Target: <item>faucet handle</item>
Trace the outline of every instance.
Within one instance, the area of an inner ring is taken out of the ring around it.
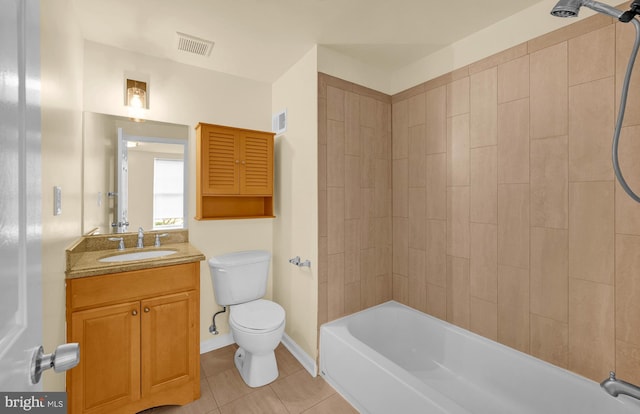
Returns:
[[[123,250],[125,249],[123,237],[111,237],[107,239],[110,241],[118,241],[119,243],[118,248],[119,250]]]
[[[165,233],[161,234],[156,234],[155,237],[155,247],[161,247],[160,238],[168,236],[168,233]]]
[[[615,373],[614,371],[610,371],[609,379],[613,381],[617,380],[616,379]]]

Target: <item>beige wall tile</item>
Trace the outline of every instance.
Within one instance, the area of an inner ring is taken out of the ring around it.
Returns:
[[[498,327],[497,312],[497,304],[494,302],[489,302],[471,296],[470,301],[470,324],[469,329],[474,332],[487,338],[496,341],[498,337],[497,333]]]
[[[586,182],[582,183],[569,183],[569,276],[574,278],[613,285],[614,275],[614,186],[612,182]]]
[[[612,104],[614,97],[614,77],[603,79],[574,86],[569,89],[569,175],[570,181],[583,181],[612,180],[613,172],[611,164],[611,146],[612,132],[614,128],[614,108]]]
[[[616,23],[616,40],[615,44],[616,50],[616,85],[622,85],[635,37],[635,30],[632,24]],[[627,126],[640,124],[640,94],[637,93],[637,87],[640,83],[640,71],[635,70],[632,72],[631,85],[636,85],[636,87],[631,87],[627,102],[627,108],[625,114],[623,125]],[[622,87],[616,87],[616,105],[620,100]]]
[[[408,117],[409,115],[409,127],[420,125],[424,125],[426,122],[426,97],[425,92],[411,97],[408,100],[409,112]]]
[[[469,114],[462,114],[448,119],[447,134],[447,185],[459,186],[469,185],[469,159],[470,155],[469,128]]]
[[[392,174],[393,184],[393,217],[408,217],[408,191],[409,187],[408,182],[408,158],[398,159],[393,160],[393,170]]]
[[[503,344],[524,352],[529,352],[530,341],[529,302],[529,270],[500,265],[498,268],[498,341]]]
[[[615,25],[609,25],[601,29],[590,32],[570,40],[568,44],[569,86],[614,76],[615,66]]]
[[[567,136],[535,140],[531,140],[531,222],[532,226],[566,229],[568,228],[568,142]]]
[[[623,128],[619,144],[619,165],[625,180],[630,188],[636,193],[640,193],[640,155],[640,126],[632,126]],[[616,220],[616,233],[640,235],[640,210],[636,201],[629,197],[618,182],[616,180],[615,198]]]
[[[497,303],[497,273],[498,269],[497,260],[497,225],[489,224],[471,223],[470,230],[470,292],[471,296],[493,303]]]
[[[405,276],[408,275],[408,225],[409,220],[407,218],[393,217],[393,273]]]
[[[440,220],[427,220],[427,239],[426,262],[427,281],[431,284],[442,288],[446,287],[446,221]]]
[[[389,245],[377,246],[375,249],[375,275],[377,276],[391,274],[392,270],[393,251],[393,247],[390,243]]]
[[[610,17],[603,14],[596,14],[587,18],[561,28],[544,35],[538,37],[529,41],[528,46],[529,53],[543,49],[555,44],[566,41],[584,34],[598,29],[613,23],[613,19]]]
[[[343,188],[336,188],[330,187],[327,192],[328,212],[328,255],[344,252],[344,223],[345,217],[344,213],[345,207],[345,197]]]
[[[376,126],[376,100],[369,96],[365,96],[361,94],[360,99],[360,125],[375,128]]]
[[[446,311],[447,307],[446,300],[446,288],[434,285],[427,284],[427,313],[442,320],[446,320]]]
[[[328,211],[327,196],[327,192],[326,188],[324,189],[319,189],[318,192],[318,231],[319,237],[327,237],[328,233]]]
[[[318,258],[318,283],[326,283],[328,280],[328,237],[319,237]]]
[[[409,247],[415,248],[424,251],[426,250],[426,210],[425,206],[426,198],[426,192],[424,187],[415,187],[409,189]]]
[[[393,299],[393,279],[391,273],[386,275],[380,275],[376,276],[375,280],[376,284],[376,305]]]
[[[530,232],[529,221],[529,184],[501,184],[498,189],[498,263],[502,265],[506,265],[525,269],[529,269],[529,236]]]
[[[640,279],[638,276],[640,269],[640,237],[618,234],[616,237],[616,264],[615,295],[616,305],[615,309],[616,321],[616,339],[640,346],[640,305]]]
[[[426,208],[426,214],[428,219],[437,219],[446,220],[447,216],[446,211],[446,206],[447,198],[446,194],[447,160],[446,154],[436,154],[428,155],[426,159],[426,189],[427,193]]]
[[[327,119],[337,121],[344,121],[345,107],[345,91],[341,89],[331,86],[327,86]]]
[[[393,274],[393,289],[392,287],[393,294],[393,300],[397,301],[404,304],[408,305],[409,299],[409,280],[408,276]]]
[[[319,326],[329,321],[328,316],[328,282],[318,283],[318,324]]]
[[[469,112],[470,102],[470,85],[468,77],[464,77],[447,85],[447,117],[451,117]]]
[[[531,312],[564,323],[568,323],[568,230],[562,230],[532,227],[531,232]]]
[[[426,267],[425,269],[426,263],[425,262],[426,256],[424,251],[410,248],[409,251],[409,282],[408,305],[425,313],[427,309],[426,279],[425,275]]]
[[[495,145],[497,142],[497,66],[470,76],[470,147],[473,148],[490,145]]]
[[[529,99],[523,99],[502,104],[498,106],[498,183],[525,183],[529,182],[529,158],[530,154],[529,131]]]
[[[361,303],[363,308],[370,307],[376,303],[376,286],[375,279],[376,271],[375,267],[376,253],[376,248],[370,248],[360,250],[360,262],[361,276],[360,280],[361,288]]]
[[[319,190],[326,190],[327,186],[327,145],[318,145],[318,186]]]
[[[489,68],[498,66],[528,54],[528,45],[526,42],[502,51],[469,65],[469,74],[471,75],[485,70]]]
[[[361,179],[360,186],[363,188],[371,188],[375,186],[375,163],[376,159],[375,154],[375,133],[374,129],[366,127],[360,127],[360,142],[361,146],[360,155],[361,164],[360,179]]]
[[[570,279],[569,294],[569,369],[595,381],[600,381],[607,377],[615,362],[615,351],[614,290],[612,286],[574,279]]]
[[[426,117],[426,148],[427,154],[442,153],[446,152],[446,146],[447,106],[446,102],[447,96],[447,91],[446,86],[442,86],[435,89],[429,90],[426,94],[426,106],[427,110]]]
[[[318,101],[318,146],[326,145],[327,141],[327,103],[326,98],[319,98]]]
[[[392,143],[392,155],[393,159],[406,158],[408,155],[409,131],[408,100],[404,100],[393,105],[392,112],[392,134],[393,138]]]
[[[447,210],[451,213],[447,220],[447,254],[452,256],[469,258],[470,229],[469,214],[469,187],[449,187],[447,191],[448,195]]]
[[[568,61],[567,42],[563,42],[535,52],[530,55],[530,82],[531,116],[531,138],[539,138],[567,135],[568,129],[568,118],[567,114],[568,100]]]
[[[345,92],[345,113],[344,117],[345,125],[345,154],[353,155],[357,156],[360,155],[361,148],[360,137],[360,99],[359,95],[352,92]]]
[[[327,186],[332,187],[344,187],[345,171],[344,167],[345,161],[344,123],[331,120],[328,123],[327,152]]]
[[[333,320],[344,315],[344,284],[345,276],[344,272],[345,256],[343,252],[338,254],[330,254],[328,257],[329,269],[329,273],[327,289],[328,294],[327,309],[328,319]]]
[[[566,369],[568,366],[568,324],[536,315],[532,314],[530,320],[531,328],[531,345],[530,349],[531,355],[555,365]]]
[[[352,220],[345,220],[345,283],[350,283],[360,281],[360,249],[361,251],[360,242],[360,219],[354,219]]]
[[[361,290],[360,281],[352,283],[347,283],[344,288],[345,290],[345,295],[344,304],[345,314],[348,315],[362,310],[361,301]]]
[[[410,128],[409,135],[409,172],[408,183],[410,187],[424,187],[426,184],[426,176],[425,171],[426,165],[425,142],[425,124],[420,124]]]
[[[469,328],[470,311],[469,300],[469,259],[449,256],[447,258],[447,321],[466,329]]]
[[[361,192],[360,181],[361,162],[359,156],[345,155],[345,218],[348,219],[359,218],[361,213]]]
[[[374,205],[373,215],[376,217],[392,216],[392,182],[391,178],[392,174],[392,162],[389,160],[376,159],[374,163],[374,174],[375,178],[374,197]],[[408,200],[403,192],[406,192],[404,182],[406,178],[405,171],[407,163],[405,158],[404,163],[399,161],[400,169],[397,173],[395,178],[401,180],[397,186],[398,194],[396,194],[399,200],[404,201]],[[401,210],[399,207],[399,214]]]
[[[621,341],[616,341],[616,356],[615,360],[616,362],[615,371],[618,378],[631,383],[636,384],[640,383],[640,347]]]
[[[498,66],[498,71],[497,75],[498,79],[498,103],[502,103],[529,97],[529,54],[516,59],[512,60]]]
[[[477,148],[471,149],[470,154],[470,220],[473,222],[497,224],[497,146],[489,146],[487,147]]]

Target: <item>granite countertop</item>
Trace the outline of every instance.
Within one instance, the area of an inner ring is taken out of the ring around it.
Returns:
[[[66,250],[66,279],[116,273],[195,262],[205,260],[205,256],[197,249],[188,242],[188,232],[184,230],[175,230],[171,231],[152,231],[145,233],[144,242],[145,247],[141,249],[134,247],[138,238],[136,233],[102,235],[94,236],[84,236]],[[155,250],[175,250],[176,253],[161,257],[137,260],[117,262],[102,262],[98,260],[105,257],[129,253],[134,253]],[[117,249],[117,242],[109,241],[108,237],[124,237],[126,249],[122,250]],[[161,247],[154,247],[155,233],[168,233],[168,236],[161,239],[162,243]]]

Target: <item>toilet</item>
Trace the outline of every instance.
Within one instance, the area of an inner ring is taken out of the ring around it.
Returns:
[[[285,311],[279,304],[262,298],[266,292],[271,254],[267,251],[255,250],[230,253],[210,258],[208,262],[210,268],[216,302],[222,306],[229,306],[229,325],[234,340],[239,347],[234,358],[236,366],[246,384],[251,387],[259,387],[274,381],[279,375],[274,350],[280,342],[285,329]]]

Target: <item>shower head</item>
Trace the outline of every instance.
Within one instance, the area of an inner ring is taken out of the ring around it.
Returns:
[[[571,17],[578,17],[579,10],[582,5],[582,0],[560,0],[556,5],[551,11],[551,15],[558,17],[564,18]]]
[[[611,6],[592,0],[560,0],[551,11],[551,15],[564,18],[569,17],[577,17],[581,6],[585,6],[597,12],[605,14],[618,19],[622,16],[624,12]]]

